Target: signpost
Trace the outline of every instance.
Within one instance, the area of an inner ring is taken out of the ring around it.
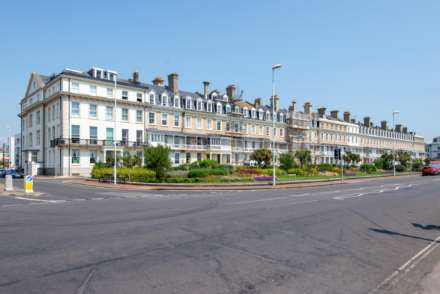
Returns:
[[[29,175],[25,177],[25,181],[24,186],[26,194],[27,193],[33,193],[33,177]]]
[[[342,149],[340,148],[336,148],[334,151],[334,156],[335,160],[339,160],[340,161],[341,169],[341,183],[342,183],[344,179],[344,175],[343,158]]]

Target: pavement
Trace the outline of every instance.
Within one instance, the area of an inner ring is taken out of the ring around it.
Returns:
[[[440,256],[440,177],[401,177],[317,187],[298,187],[294,189],[217,191],[151,191],[140,189],[119,187],[111,189],[83,185],[79,180],[60,179],[54,180],[37,179],[34,183],[34,190],[41,193],[39,197],[0,196],[0,293],[204,293],[298,293],[367,294],[384,293],[401,294],[428,293],[429,287],[437,287]]]

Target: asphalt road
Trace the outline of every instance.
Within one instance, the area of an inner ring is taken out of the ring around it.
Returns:
[[[241,294],[260,293],[368,293],[415,293],[420,281],[440,260],[440,185],[440,177],[408,177],[403,178],[312,188],[273,190],[212,192],[130,191],[94,188],[79,185],[72,181],[36,181],[35,190],[46,193],[37,199],[22,197],[0,197],[0,293],[70,293],[74,294],[95,293],[237,293]]]

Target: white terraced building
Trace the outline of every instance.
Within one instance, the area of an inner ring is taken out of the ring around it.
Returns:
[[[27,174],[40,174],[65,176],[76,175],[88,176],[95,163],[99,161],[105,162],[113,158],[115,142],[118,156],[126,153],[137,154],[142,157],[144,145],[165,145],[171,148],[170,158],[174,166],[203,159],[213,159],[223,164],[237,165],[249,162],[251,153],[258,148],[270,148],[273,139],[276,154],[303,149],[311,149],[314,163],[334,163],[333,150],[337,147],[360,154],[363,162],[371,162],[380,155],[393,149],[409,151],[415,159],[423,157],[425,152],[424,138],[399,125],[390,130],[384,121],[380,127],[373,126],[368,117],[363,123],[353,121],[344,112],[344,119],[339,119],[337,111],[333,111],[331,116],[325,115],[325,108],[313,113],[311,102],[306,102],[302,111],[298,110],[294,99],[288,109],[280,109],[280,98],[276,95],[270,98],[267,106],[259,97],[250,103],[237,96],[235,85],[229,85],[224,92],[209,89],[209,82],[203,82],[203,93],[179,90],[178,74],[169,74],[167,86],[159,76],[150,83],[141,82],[138,72],[134,72],[130,79],[121,79],[116,71],[94,67],[86,72],[68,69],[51,76],[32,73],[24,97],[21,101],[21,122],[20,161]]]

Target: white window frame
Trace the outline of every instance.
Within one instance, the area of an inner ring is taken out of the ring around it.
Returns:
[[[127,108],[121,108],[121,120],[123,121],[127,121],[125,122],[129,121],[129,109]]]
[[[106,106],[106,120],[113,120],[114,114],[114,108],[111,106]],[[111,112],[108,111],[111,110]],[[112,115],[109,115],[110,114]]]
[[[167,126],[168,124],[168,114],[166,113],[161,113],[161,125],[163,126]]]
[[[136,122],[143,122],[143,110],[136,110]]]
[[[97,105],[92,103],[90,104],[89,105],[89,118],[97,118]],[[93,116],[92,110],[92,106],[94,106],[95,110],[94,114]]]
[[[71,104],[71,116],[74,117],[80,117],[80,106],[81,106],[80,102],[76,101],[72,101]],[[75,109],[76,109],[76,107],[74,108],[74,105],[78,105],[77,106],[77,111],[73,109]]]

